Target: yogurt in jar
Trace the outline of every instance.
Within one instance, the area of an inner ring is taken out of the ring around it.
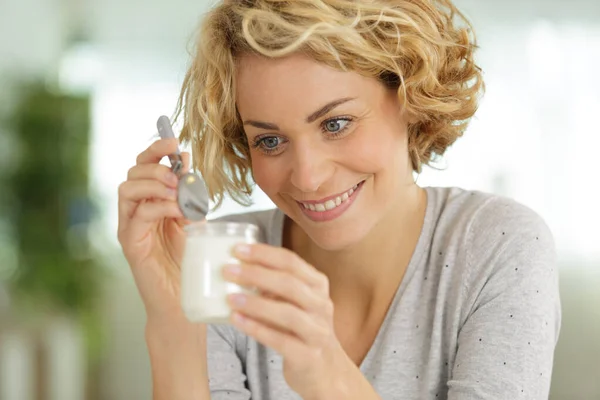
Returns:
[[[191,322],[212,323],[228,323],[231,310],[227,302],[227,295],[232,293],[247,292],[248,290],[236,284],[223,280],[222,269],[226,264],[236,264],[240,262],[232,254],[233,247],[240,242],[247,243],[256,243],[258,239],[258,227],[253,224],[225,222],[213,222],[207,221],[186,226],[187,235],[186,242],[181,268],[181,305],[186,316]]]

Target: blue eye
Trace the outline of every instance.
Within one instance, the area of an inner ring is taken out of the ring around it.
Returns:
[[[334,120],[332,121],[328,121],[325,126],[328,131],[333,132],[337,131],[340,129],[339,126],[340,125],[338,121]]]
[[[261,142],[267,150],[268,149],[275,149],[279,144],[279,138],[275,137],[265,137],[267,138],[263,138]]]
[[[345,118],[346,119],[333,119],[325,121],[324,127],[326,131],[332,133],[336,133],[342,131],[350,122],[350,120]]]
[[[252,141],[251,146],[265,154],[272,155],[280,154],[284,150],[285,144],[289,141],[285,137],[275,136],[272,133],[270,134],[258,136]],[[336,117],[323,121],[320,125],[322,132],[330,137],[330,139],[337,139],[343,137],[343,133],[347,131],[352,124],[354,118],[347,116],[342,117]]]
[[[275,136],[258,136],[252,144],[252,147],[258,149],[266,154],[272,154],[279,151],[280,147],[283,143],[285,139]]]

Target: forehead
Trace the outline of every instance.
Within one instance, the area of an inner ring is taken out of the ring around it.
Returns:
[[[293,55],[285,58],[271,59],[254,55],[241,56],[237,63],[236,80],[236,101],[240,114],[245,117],[273,118],[283,114],[288,115],[294,111],[304,116],[327,103],[340,98],[368,98],[378,86],[376,80],[364,77],[356,73],[340,71],[301,55]]]

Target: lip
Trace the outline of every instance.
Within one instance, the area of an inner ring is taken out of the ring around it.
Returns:
[[[346,189],[345,191],[317,200],[307,200],[299,201],[299,202],[307,204],[315,204],[324,203],[328,201],[329,200],[335,200],[338,196],[342,196],[342,195],[350,190],[351,189]],[[365,181],[361,181],[358,185],[363,184],[361,183]]]
[[[318,222],[324,222],[334,220],[343,214],[353,203],[362,188],[365,181],[361,181],[358,186],[345,202],[344,202],[339,206],[333,209],[320,212],[307,209],[301,204],[303,203],[297,201],[298,206],[307,217],[313,221]],[[335,198],[343,193],[331,196],[319,201],[305,201],[304,203],[312,204],[324,202]]]

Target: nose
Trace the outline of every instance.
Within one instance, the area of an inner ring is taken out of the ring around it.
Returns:
[[[291,175],[291,183],[302,192],[309,193],[316,193],[333,174],[334,170],[334,164],[323,149],[319,149],[314,145],[308,146],[301,145],[295,146],[294,157]]]

